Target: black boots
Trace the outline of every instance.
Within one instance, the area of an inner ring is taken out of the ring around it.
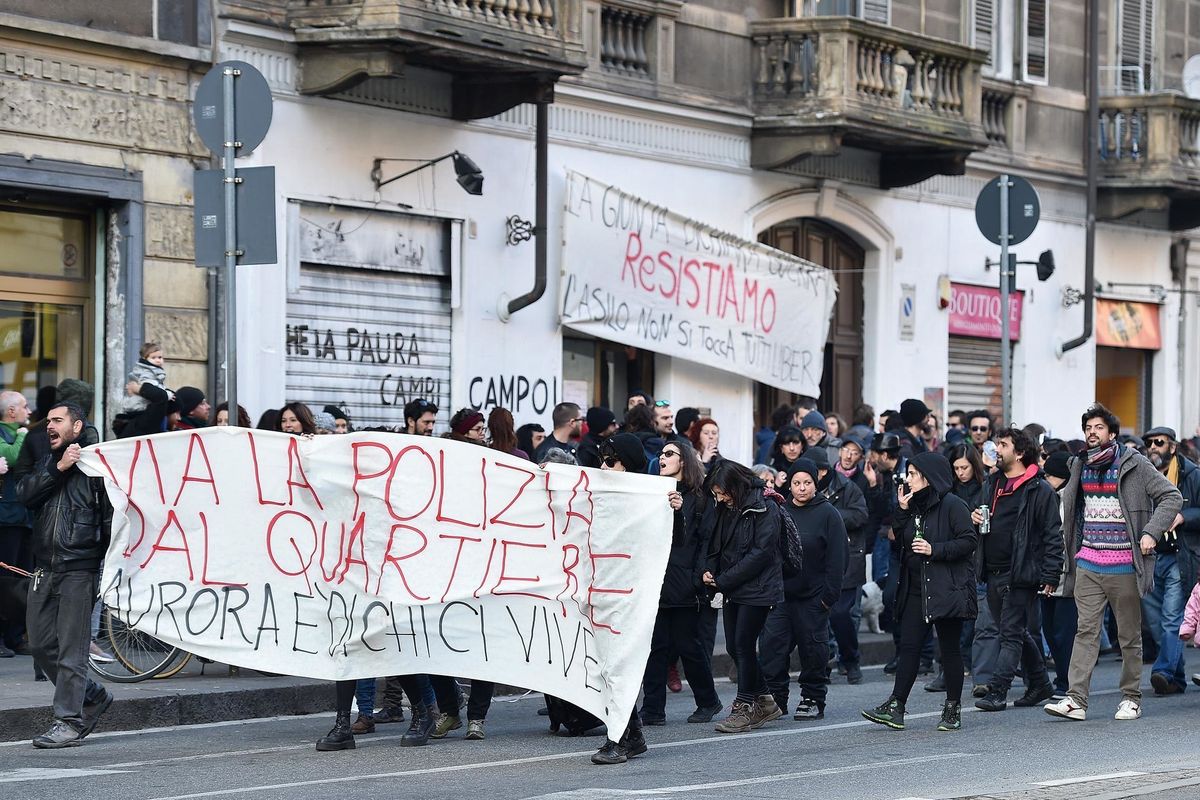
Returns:
[[[334,726],[327,735],[316,742],[316,750],[322,752],[355,749],[355,740],[351,729],[350,712],[338,712]]]
[[[611,765],[625,763],[628,759],[646,753],[648,748],[642,731],[640,727],[635,729],[628,729],[619,741],[607,740],[604,746],[591,757],[592,763],[599,765]]]
[[[401,747],[423,746],[427,745],[431,734],[437,725],[432,710],[425,703],[417,703],[412,710],[412,722],[407,732],[402,736]]]

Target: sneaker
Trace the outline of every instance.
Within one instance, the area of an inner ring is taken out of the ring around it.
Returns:
[[[1185,688],[1174,682],[1167,674],[1155,672],[1151,676],[1150,681],[1156,695],[1159,696],[1164,696],[1184,693],[1183,692]]]
[[[605,745],[591,757],[592,764],[601,765],[612,765],[624,763],[628,760],[626,748],[620,743],[612,740],[606,740]]]
[[[818,703],[814,700],[806,698],[802,698],[792,718],[797,721],[819,720],[824,718],[824,705]]]
[[[1014,707],[1031,707],[1039,705],[1045,701],[1054,698],[1055,690],[1051,684],[1047,684],[1037,688],[1028,688],[1024,694],[1013,702]]]
[[[732,706],[729,716],[713,728],[718,732],[725,733],[738,733],[750,731],[751,727],[752,706],[748,703],[735,701]]]
[[[1006,693],[1002,693],[992,690],[987,693],[983,698],[976,700],[975,707],[983,711],[991,712],[1002,711],[1007,708]]]
[[[659,727],[666,725],[666,719],[665,715],[646,712],[643,710],[640,716],[643,725]]]
[[[385,707],[373,714],[373,721],[377,724],[386,724],[402,722],[406,719],[402,707],[398,706],[396,707]]]
[[[1192,681],[1195,685],[1200,686],[1200,673],[1196,673],[1192,675]]]
[[[15,651],[9,648],[2,643],[0,643],[0,658],[12,658],[16,655]]]
[[[374,733],[375,731],[375,722],[373,717],[366,716],[360,713],[351,727],[351,732],[356,735]]]
[[[116,659],[93,641],[90,645],[89,652],[90,658],[98,663],[108,664],[113,663]]]
[[[1141,705],[1136,701],[1126,698],[1121,701],[1115,714],[1113,719],[1122,721],[1139,719],[1142,714]]]
[[[720,713],[723,709],[723,705],[717,704],[717,705],[706,707],[698,707],[687,719],[687,723],[707,723],[711,721],[716,714]]]
[[[484,724],[484,720],[468,720],[467,731],[463,739],[476,741],[485,739]]]
[[[682,683],[679,674],[677,663],[673,663],[669,666],[666,685],[670,692],[674,693],[678,693],[682,691]]]
[[[847,666],[846,680],[849,685],[860,685],[863,680],[863,674],[861,668],[858,664],[852,664]]]
[[[32,741],[33,747],[41,749],[56,749],[80,745],[83,738],[81,732],[63,720],[56,720],[47,732],[35,737]]]
[[[437,739],[443,739],[449,732],[462,728],[462,721],[460,716],[452,716],[446,713],[439,715],[438,719],[433,731],[430,734],[430,738]]]
[[[944,732],[957,731],[961,729],[961,707],[959,702],[952,701],[948,701],[944,704],[937,731]]]
[[[889,697],[885,702],[873,709],[864,710],[861,712],[863,717],[872,722],[897,730],[904,730],[904,723],[905,705],[894,697]]]
[[[946,682],[943,670],[932,680],[924,684],[923,688],[925,692],[936,693],[944,693],[946,690]]]
[[[752,708],[750,728],[758,728],[769,722],[780,718],[784,713],[772,694],[759,695]]]
[[[1082,721],[1086,719],[1086,710],[1077,704],[1069,696],[1058,703],[1050,703],[1042,707],[1046,712],[1052,716],[1060,717],[1071,720]]]
[[[990,689],[987,684],[976,684],[972,690],[972,696],[975,698],[980,698],[984,697],[989,693]]]
[[[111,692],[106,691],[104,698],[97,703],[90,706],[86,704],[83,709],[82,716],[83,727],[80,733],[80,739],[86,738],[95,728],[101,716],[107,711],[114,701],[114,698]]]
[[[648,748],[642,729],[638,728],[633,730],[627,730],[620,743],[624,747],[627,758],[632,758],[647,752]]]

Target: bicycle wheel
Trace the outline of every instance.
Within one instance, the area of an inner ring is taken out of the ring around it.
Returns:
[[[154,679],[165,679],[173,677],[183,670],[193,657],[193,654],[179,648],[175,648],[178,656],[176,661],[167,665],[160,671],[154,675]]]
[[[170,645],[126,625],[106,606],[102,613],[101,635],[111,650],[114,660],[110,662],[92,657],[88,660],[92,669],[106,679],[117,682],[137,682],[153,677],[165,669],[185,651]]]

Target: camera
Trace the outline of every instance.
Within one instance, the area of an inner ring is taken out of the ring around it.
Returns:
[[[892,479],[895,486],[900,493],[909,494],[909,487],[905,475],[899,472],[895,472],[892,476]]]

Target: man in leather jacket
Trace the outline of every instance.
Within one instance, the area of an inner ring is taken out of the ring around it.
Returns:
[[[51,451],[36,462],[33,470],[23,476],[17,488],[20,499],[33,514],[33,548],[37,569],[31,581],[27,614],[28,634],[35,661],[55,685],[53,709],[55,721],[49,730],[33,739],[33,746],[46,749],[78,745],[95,727],[100,717],[112,703],[112,695],[88,677],[88,655],[91,638],[90,620],[98,588],[99,569],[108,543],[112,513],[101,480],[87,477],[77,466],[86,424],[83,409],[71,403],[59,403],[49,411],[46,428]]]

